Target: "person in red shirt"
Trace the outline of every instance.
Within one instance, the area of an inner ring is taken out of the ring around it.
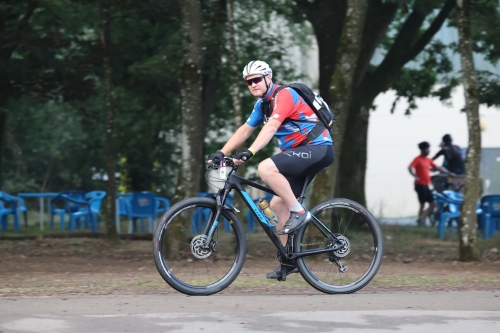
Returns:
[[[433,160],[427,157],[430,152],[430,144],[424,141],[418,144],[421,154],[414,159],[409,166],[408,169],[410,173],[414,178],[415,190],[417,192],[420,205],[418,214],[417,225],[425,225],[426,218],[433,212],[435,205],[433,195],[429,187],[431,181],[430,172],[430,168],[436,169],[443,173],[454,176],[454,174],[448,171],[446,168],[435,165]],[[429,206],[425,210],[425,203],[428,202]]]

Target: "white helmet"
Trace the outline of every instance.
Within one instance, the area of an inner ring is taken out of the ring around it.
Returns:
[[[266,62],[258,60],[256,60],[249,62],[244,68],[242,73],[245,80],[248,76],[256,74],[267,75],[269,74],[272,78],[272,70],[268,64]]]

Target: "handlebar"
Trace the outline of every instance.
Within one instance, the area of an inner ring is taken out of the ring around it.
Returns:
[[[226,166],[233,167],[233,171],[235,171],[237,170],[239,166],[235,164],[234,165],[233,158],[231,157],[224,157],[223,160],[225,162]],[[220,161],[219,163],[212,161],[212,163],[213,164],[209,165],[209,169],[218,169],[220,165]]]

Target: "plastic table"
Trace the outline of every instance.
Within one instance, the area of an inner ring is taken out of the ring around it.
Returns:
[[[46,192],[44,193],[19,193],[18,195],[19,197],[28,198],[39,198],[40,208],[40,230],[44,231],[44,200],[47,199],[47,209],[49,216],[50,214],[50,208],[49,199],[57,196],[59,193],[50,192]]]

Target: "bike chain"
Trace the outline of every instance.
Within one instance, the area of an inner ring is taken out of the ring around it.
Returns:
[[[324,242],[320,242],[316,243],[304,244],[299,244],[302,246],[308,246],[313,245],[324,244]]]

